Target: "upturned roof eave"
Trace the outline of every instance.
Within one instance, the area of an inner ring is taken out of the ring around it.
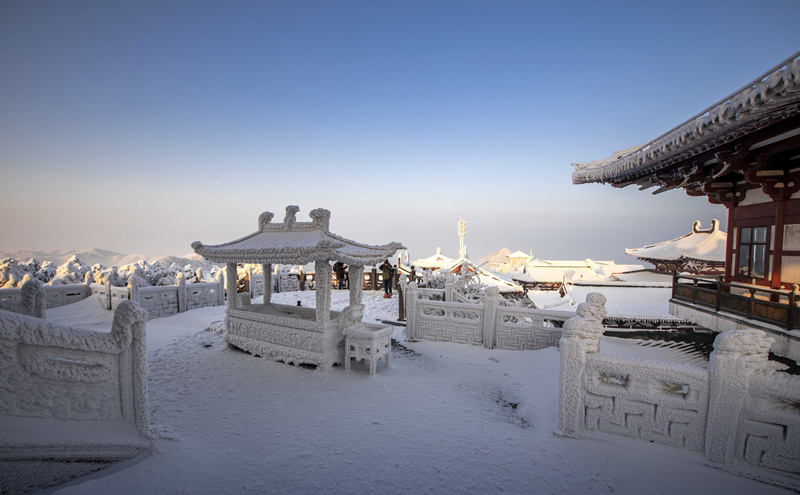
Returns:
[[[624,183],[647,175],[669,166],[668,161],[721,135],[749,127],[752,123],[768,114],[779,114],[800,104],[800,51],[755,81],[713,105],[704,111],[645,144],[615,153],[609,158],[588,162],[571,164],[576,168],[572,176],[573,184],[598,183]]]

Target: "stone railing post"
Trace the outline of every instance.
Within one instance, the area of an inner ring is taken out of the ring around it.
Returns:
[[[603,320],[606,315],[605,305],[606,299],[601,293],[588,293],[586,302],[579,304],[575,316],[565,322],[560,343],[559,404],[559,413],[558,428],[555,433],[557,436],[579,437],[584,417],[584,399],[583,378],[588,354],[598,353],[600,348],[600,339],[603,333]]]
[[[186,312],[188,307],[187,300],[186,279],[183,273],[177,273],[177,280],[178,284],[177,289],[178,312]]]
[[[709,401],[705,440],[705,455],[710,461],[726,465],[732,464],[735,460],[735,444],[740,413],[749,390],[750,377],[755,372],[767,368],[768,354],[772,340],[766,337],[764,331],[752,329],[726,331],[717,336],[714,343],[714,351],[710,354],[709,369],[710,376],[709,385]]]
[[[498,287],[490,287],[487,291],[484,303],[483,339],[484,348],[493,349],[495,344],[496,324],[496,310],[499,302],[498,299],[500,296]]]
[[[84,297],[90,297],[92,294],[91,286],[94,282],[94,274],[91,270],[86,273],[84,279],[84,286],[85,284],[84,293]]]
[[[455,281],[455,277],[451,272],[447,272],[445,279],[445,301],[450,302],[454,302]]]
[[[416,317],[417,311],[416,306],[418,298],[417,292],[418,284],[413,282],[406,285],[407,292],[406,297],[406,307],[407,329],[406,336],[407,340],[414,340],[416,337]]]
[[[129,299],[140,305],[139,294],[139,287],[138,280],[133,275],[129,280],[128,285]]]

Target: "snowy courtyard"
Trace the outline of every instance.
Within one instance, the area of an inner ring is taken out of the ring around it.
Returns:
[[[63,494],[216,493],[608,493],[763,494],[792,492],[708,467],[701,453],[610,435],[599,441],[557,438],[559,350],[554,347],[538,351],[501,351],[466,345],[432,342],[404,342],[404,327],[397,326],[390,369],[379,363],[377,375],[370,376],[364,363],[354,363],[350,372],[339,366],[325,372],[259,358],[229,347],[223,339],[224,306],[200,309],[150,321],[147,326],[148,396],[151,423],[161,434],[151,454],[119,464],[46,492]],[[48,312],[48,320],[95,329],[108,329],[113,312],[102,310],[95,296]],[[397,299],[382,299],[380,292],[365,292],[365,322],[397,320]],[[314,291],[273,294],[276,303],[314,305]],[[631,344],[608,338],[600,352],[631,354]],[[333,291],[331,309],[338,310],[347,304],[347,291]],[[637,357],[658,358],[658,349],[635,346]]]

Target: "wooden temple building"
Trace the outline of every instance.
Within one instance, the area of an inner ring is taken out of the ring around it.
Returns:
[[[616,187],[636,186],[643,190],[652,189],[654,194],[682,188],[688,195],[707,198],[711,203],[724,205],[728,212],[728,233],[725,251],[725,265],[723,281],[682,283],[674,285],[670,311],[683,317],[694,316],[697,323],[721,330],[752,326],[757,322],[783,329],[784,344],[796,346],[795,354],[800,354],[800,323],[793,289],[800,281],[800,51],[748,84],[651,141],[615,154],[610,158],[576,165],[572,177],[574,184],[606,183]]]
[[[272,223],[273,213],[265,212],[259,215],[257,232],[224,244],[209,246],[198,241],[191,244],[194,251],[210,261],[227,264],[227,273],[237,273],[237,263],[261,264],[265,276],[263,304],[251,304],[250,293],[237,295],[236,277],[229,277],[227,281],[226,342],[253,354],[288,363],[317,365],[322,369],[345,362],[344,336],[349,333],[356,335],[388,335],[385,326],[363,324],[362,283],[350,284],[350,305],[340,312],[330,311],[332,270],[331,262],[340,261],[349,266],[352,279],[363,280],[364,267],[380,263],[405,247],[396,242],[375,246],[358,243],[333,234],[329,231],[330,211],[320,208],[310,211],[311,222],[296,222],[297,206],[289,205],[283,223]],[[317,285],[315,309],[271,303],[271,277],[273,264],[303,265],[314,262]]]

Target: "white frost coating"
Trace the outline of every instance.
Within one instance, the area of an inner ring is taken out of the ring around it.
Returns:
[[[592,430],[635,437],[701,452],[712,462],[726,469],[795,489],[800,488],[800,378],[775,371],[784,365],[775,365],[767,360],[771,341],[762,331],[750,329],[725,332],[717,337],[708,369],[682,364],[621,358],[599,354],[604,297],[591,293],[586,303],[579,305],[577,316],[566,322],[560,345],[559,414],[557,436],[586,437]]]
[[[576,316],[568,320],[564,325],[560,345],[559,408],[559,420],[556,434],[562,436],[580,436],[581,422],[584,418],[585,413],[582,405],[584,397],[583,386],[583,376],[586,366],[587,354],[593,354],[599,352],[599,342],[603,332],[602,321],[606,314],[604,306],[606,301],[604,295],[597,293],[588,293],[587,302],[579,304],[576,312]]]
[[[18,301],[0,301],[0,310],[3,310],[44,319],[46,307],[46,295],[41,283],[37,280],[28,279],[22,286],[20,290],[20,295]]]
[[[562,323],[568,320],[575,313],[505,306],[498,303],[503,299],[498,295],[498,288],[490,288],[483,303],[447,302],[448,290],[451,299],[457,296],[451,283],[448,289],[421,289],[414,283],[406,284],[407,296],[406,295],[407,339],[441,341],[477,345],[492,348],[511,350],[534,350],[558,345],[561,334],[561,328],[556,327],[555,322]]]
[[[342,238],[329,232],[330,211],[320,208],[310,211],[311,222],[296,222],[296,215],[299,209],[296,205],[289,205],[282,223],[272,224],[273,213],[265,212],[259,216],[259,231],[233,242],[216,246],[205,246],[200,241],[192,243],[192,247],[198,254],[211,261],[227,263],[228,294],[237,293],[238,263],[258,264],[262,271],[271,271],[274,264],[302,265],[313,261],[315,265],[316,289],[314,310],[271,304],[271,276],[265,277],[270,287],[265,287],[264,274],[257,280],[251,267],[247,268],[246,278],[250,281],[249,292],[228,298],[229,304],[226,314],[226,339],[230,344],[257,355],[288,363],[316,365],[322,370],[342,362],[344,351],[342,331],[347,327],[360,324],[363,317],[363,306],[359,305],[362,283],[355,283],[350,288],[352,304],[339,315],[330,313],[332,269],[329,261],[341,261],[350,265],[354,273],[359,273],[357,268],[384,260],[404,247],[396,242],[381,246],[369,246]],[[276,281],[278,290],[284,281],[298,278],[285,271],[280,271]],[[250,300],[260,292],[265,294],[264,304],[252,305]]]
[[[132,301],[122,302],[115,313],[110,333],[84,330],[6,311],[0,311],[0,406],[0,460],[31,461],[48,459],[66,462],[88,458],[97,461],[130,458],[150,448],[152,435],[149,424],[147,402],[147,369],[145,359],[145,339],[146,313]]]
[[[197,240],[191,244],[196,253],[211,261],[225,263],[233,261],[240,263],[306,264],[315,261],[342,261],[348,264],[365,266],[378,263],[392,256],[400,249],[406,249],[400,243],[394,242],[380,246],[362,244],[334,234],[329,231],[330,211],[320,208],[310,211],[311,222],[296,222],[296,213],[300,210],[296,205],[289,205],[286,210],[286,215],[283,223],[273,223],[271,220],[274,215],[269,212],[262,213],[258,221],[259,231],[231,242],[214,246],[207,246]]]
[[[345,338],[345,369],[349,371],[351,357],[357,361],[366,360],[369,364],[369,369],[370,375],[374,375],[376,371],[377,362],[381,357],[385,357],[385,365],[388,369],[390,365],[391,351],[391,335],[393,331],[393,327],[382,327],[375,325],[355,325],[347,328],[343,331]]]

